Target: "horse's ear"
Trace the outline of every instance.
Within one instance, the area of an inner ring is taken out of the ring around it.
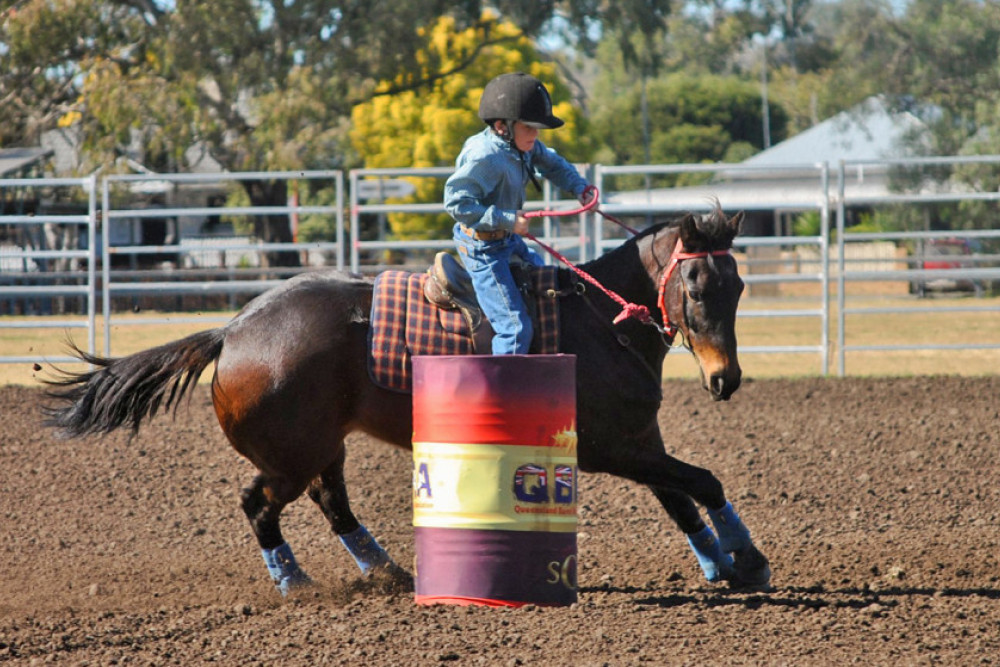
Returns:
[[[690,251],[701,245],[701,241],[703,237],[702,233],[698,230],[695,216],[690,213],[686,213],[680,220],[678,224],[680,238],[684,248]]]
[[[730,231],[730,242],[740,233],[745,214],[742,210],[727,220],[727,225]]]

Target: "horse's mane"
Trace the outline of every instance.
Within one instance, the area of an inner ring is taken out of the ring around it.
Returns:
[[[728,219],[717,200],[714,200],[712,210],[703,215],[693,214],[698,230],[702,233],[711,248],[721,250],[730,248],[732,243],[731,234],[728,224]],[[692,214],[689,213],[667,221],[654,224],[643,230],[630,240],[636,242],[648,236],[654,235],[665,229],[677,228],[685,217]]]

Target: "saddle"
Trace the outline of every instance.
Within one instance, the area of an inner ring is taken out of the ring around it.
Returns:
[[[412,390],[411,357],[420,355],[492,354],[493,329],[479,307],[469,275],[452,255],[441,251],[425,273],[387,271],[377,276],[374,284],[369,333],[368,370],[373,383],[386,389],[407,392]],[[534,334],[530,353],[553,354],[559,351],[558,294],[558,269],[554,267],[535,268],[526,265],[511,267],[533,321]]]
[[[474,354],[491,354],[494,330],[480,307],[468,272],[452,254],[443,251],[438,253],[427,270],[428,279],[424,284],[424,295],[428,302],[442,309],[459,311],[465,320],[472,338]],[[528,265],[515,256],[511,263],[511,272],[522,295],[535,332],[540,330],[537,300],[531,297],[532,283]],[[539,353],[541,342],[536,335],[532,341],[529,353]]]

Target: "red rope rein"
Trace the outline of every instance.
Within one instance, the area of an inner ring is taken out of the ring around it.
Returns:
[[[563,263],[582,278],[598,288],[624,309],[614,318],[613,323],[617,324],[625,319],[632,317],[644,323],[651,323],[652,321],[649,311],[646,306],[629,302],[613,291],[605,287],[601,283],[584,271],[576,266],[566,257],[529,233],[525,235]]]
[[[582,278],[598,288],[622,307],[622,311],[614,318],[613,323],[617,324],[626,319],[632,318],[655,327],[663,335],[672,340],[679,328],[670,321],[666,303],[666,293],[667,283],[680,261],[709,256],[721,256],[730,254],[730,250],[691,252],[685,252],[682,241],[679,237],[669,259],[668,266],[663,272],[659,283],[657,305],[661,313],[663,325],[656,324],[646,306],[629,302],[613,291],[603,286],[596,279],[577,267],[567,258],[529,233],[525,235],[563,263]],[[532,211],[524,214],[524,218],[577,215],[592,210],[622,227],[634,235],[639,233],[612,216],[606,214],[596,208],[599,198],[599,193],[596,187],[591,185],[584,192],[591,192],[593,196],[588,203],[577,209],[555,211],[551,210]]]
[[[646,306],[629,302],[613,291],[605,287],[601,283],[581,269],[576,266],[566,257],[531,234],[527,232],[525,235],[567,266],[579,276],[599,289],[622,307],[622,311],[613,319],[614,325],[628,318],[634,318],[643,323],[656,325],[651,316]],[[531,211],[524,214],[524,218],[529,218],[553,216],[568,216],[577,215],[595,209],[599,201],[599,193],[596,187],[591,185],[584,192],[592,192],[592,197],[589,202],[580,208],[567,210],[549,210]],[[597,209],[597,213],[623,227],[634,235],[639,233],[615,218],[604,213]]]

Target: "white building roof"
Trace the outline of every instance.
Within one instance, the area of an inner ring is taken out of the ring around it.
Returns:
[[[33,147],[23,147],[19,148],[10,148],[0,149],[0,177],[16,177],[18,172],[25,168],[41,162],[51,156],[53,152],[47,148]]]
[[[758,167],[799,163],[826,162],[833,166],[841,160],[875,160],[904,157],[912,154],[904,140],[914,133],[925,129],[924,124],[910,112],[889,112],[881,96],[872,96],[852,109],[840,113],[744,161],[742,165]]]
[[[904,140],[925,127],[911,112],[889,112],[881,97],[870,97],[854,108],[837,115],[728,169],[717,172],[711,183],[696,186],[615,192],[606,197],[606,202],[621,212],[693,211],[710,209],[717,198],[724,209],[757,210],[801,210],[817,208],[824,197],[817,165],[825,163],[829,166],[830,194],[836,194],[836,171],[841,160],[851,161],[882,160],[907,156],[910,152]],[[881,165],[849,166],[845,186],[846,198],[870,198],[888,195],[887,168]]]

